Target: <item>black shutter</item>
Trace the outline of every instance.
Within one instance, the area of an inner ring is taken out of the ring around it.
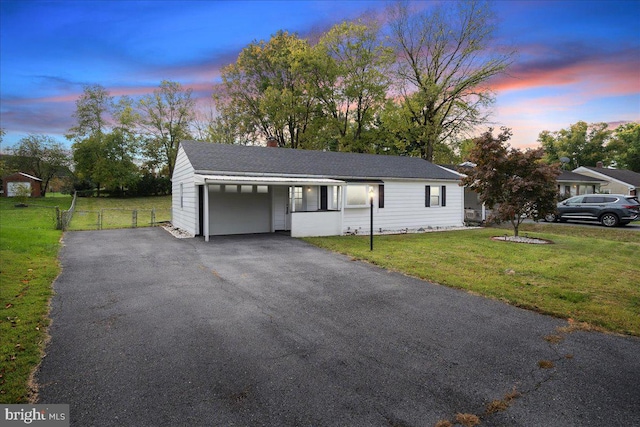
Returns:
[[[430,194],[431,196],[430,186],[425,186],[425,207],[430,207]]]
[[[443,185],[441,188],[441,206],[446,206],[446,186]]]
[[[320,189],[320,210],[327,210],[328,208],[328,190],[327,186],[321,186]]]
[[[384,208],[384,185],[380,184],[378,187],[378,207],[380,208]]]

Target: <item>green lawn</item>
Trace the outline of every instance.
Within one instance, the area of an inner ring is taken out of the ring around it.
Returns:
[[[369,236],[348,236],[304,239],[313,244],[396,271],[451,287],[458,288],[558,317],[569,318],[615,332],[640,336],[640,232],[622,229],[608,229],[597,227],[569,227],[546,224],[526,224],[521,227],[521,234],[553,240],[553,245],[534,245],[494,241],[490,237],[513,233],[512,229],[495,228],[402,235],[374,236],[374,252],[369,251]]]
[[[16,199],[0,198],[0,399],[0,403],[25,403],[29,397],[28,385],[30,374],[40,361],[46,337],[46,328],[49,324],[48,313],[48,302],[52,294],[51,284],[60,272],[57,256],[60,245],[61,231],[55,229],[55,205],[67,210],[71,203],[71,197],[57,195],[40,199],[30,199],[26,208],[15,208]]]
[[[157,196],[155,197],[131,198],[97,198],[93,197],[89,198],[81,197],[77,198],[75,213],[68,229],[73,230],[88,230],[116,228],[123,228],[132,227],[133,223],[138,227],[152,226],[152,218],[157,222],[171,221],[171,196]],[[134,218],[133,210],[137,211]]]

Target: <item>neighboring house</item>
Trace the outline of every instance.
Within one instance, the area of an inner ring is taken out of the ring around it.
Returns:
[[[368,234],[370,229],[371,200],[373,200],[374,233],[411,231],[439,227],[463,226],[463,189],[459,184],[459,175],[419,158],[338,152],[328,152],[269,147],[247,146],[183,141],[180,145],[172,178],[172,224],[194,235],[203,235],[207,241],[211,235],[217,235],[289,231],[293,237],[337,235],[356,233]]]
[[[558,194],[566,198],[576,195],[585,194],[590,194],[599,192],[600,186],[608,183],[601,179],[572,172],[566,171],[562,171],[557,180],[557,184]],[[480,201],[478,193],[465,186],[464,191],[464,203],[465,221],[474,222],[484,222],[492,211]],[[468,170],[476,166],[470,162],[466,162],[459,165],[440,165],[464,176],[466,170]]]
[[[622,169],[612,169],[602,167],[602,163],[598,161],[598,166],[594,167],[588,167],[584,166],[576,168],[573,172],[593,177],[605,181],[600,187],[600,192],[611,194],[620,194],[636,196],[640,195],[640,173]]]
[[[476,192],[467,186],[464,186],[463,194],[464,216],[465,221],[476,223],[482,223],[486,220],[490,212],[480,200],[480,195]],[[476,165],[470,162],[465,162],[459,165],[447,164],[439,165],[450,170],[459,175],[461,178],[465,176],[465,172],[475,167]]]
[[[20,187],[27,187],[30,191],[31,197],[42,197],[42,180],[26,173],[19,172],[14,174],[3,177],[3,189],[6,197],[16,197]]]
[[[599,193],[601,185],[605,185],[608,181],[595,177],[568,171],[562,171],[560,175],[557,178],[557,185],[558,193],[563,199],[578,195]]]

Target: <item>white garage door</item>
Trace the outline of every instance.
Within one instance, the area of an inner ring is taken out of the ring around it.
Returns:
[[[29,182],[8,182],[7,185],[7,196],[10,197],[16,197],[19,192],[19,188],[23,187],[29,190],[29,195],[31,191],[31,183]]]
[[[223,192],[219,186],[211,186],[209,196],[210,219],[209,223],[210,235],[246,234],[253,233],[264,233],[271,232],[271,220],[270,197],[266,186],[234,186],[226,185]]]

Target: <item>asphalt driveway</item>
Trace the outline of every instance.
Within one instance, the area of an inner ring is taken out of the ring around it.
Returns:
[[[61,260],[64,270],[54,285],[56,294],[52,302],[51,340],[36,380],[40,385],[40,403],[69,403],[73,426],[433,426],[440,419],[454,420],[457,413],[481,415],[482,426],[575,426],[636,425],[640,417],[640,339],[580,331],[561,334],[562,342],[544,340],[566,322],[463,292],[413,279],[310,246],[301,241],[277,234],[213,238],[209,244],[200,239],[177,239],[161,229],[145,229],[65,233]],[[506,409],[486,416],[488,404],[501,399]],[[519,396],[511,400],[503,398],[515,389]]]

